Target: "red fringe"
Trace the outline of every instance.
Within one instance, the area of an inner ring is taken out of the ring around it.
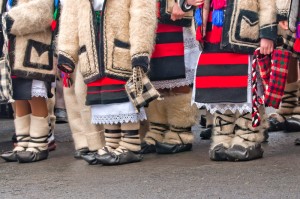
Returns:
[[[297,38],[294,44],[294,47],[293,47],[296,52],[300,53],[300,38]]]
[[[196,34],[196,40],[202,43],[203,41],[202,29],[199,25],[199,27],[197,27]]]
[[[210,37],[208,38],[207,39],[208,42],[215,44],[219,44],[221,42],[222,34],[222,27],[213,26]]]
[[[54,31],[56,29],[57,25],[57,21],[53,20],[51,24],[51,30]]]
[[[72,80],[70,74],[62,72],[63,74],[63,86],[66,87],[70,88],[72,85]]]

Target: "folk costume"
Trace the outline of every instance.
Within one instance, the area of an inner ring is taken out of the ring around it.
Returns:
[[[176,153],[191,150],[194,137],[191,131],[191,127],[197,122],[198,111],[196,106],[190,104],[192,91],[191,86],[193,82],[193,78],[197,61],[200,53],[198,43],[195,39],[195,32],[192,26],[185,27],[180,24],[181,20],[175,21],[169,20],[163,21],[159,13],[158,18],[159,22],[156,31],[156,44],[151,59],[151,69],[149,73],[150,80],[163,97],[163,100],[156,100],[150,103],[147,109],[147,115],[149,123],[149,130],[146,134],[144,139],[142,153]],[[163,0],[158,2],[158,13],[163,5],[172,1]]]
[[[91,112],[90,107],[85,105],[85,100],[87,93],[87,86],[84,82],[81,74],[77,66],[75,70],[70,76],[74,83],[70,85],[64,85],[63,89],[63,93],[70,127],[75,148],[74,158],[79,159],[84,155],[86,155],[91,152],[96,151],[100,149],[104,146],[104,139],[102,129],[103,131],[103,126],[97,125],[91,123]],[[64,0],[61,0],[61,10],[63,10],[64,4]],[[62,81],[66,83],[64,78],[66,75],[62,74]]]
[[[53,13],[54,1],[50,0],[25,0],[11,1],[2,0],[0,3],[2,9],[3,25],[2,23],[3,32],[7,37],[5,45],[8,47],[8,53],[5,55],[12,70],[13,97],[16,102],[16,117],[15,122],[16,134],[18,142],[13,151],[2,154],[1,157],[7,161],[19,161],[20,163],[33,162],[46,159],[48,156],[48,144],[49,122],[46,98],[51,97],[51,82],[55,80],[55,68],[53,68],[52,36],[51,25]],[[28,106],[31,111],[24,111],[23,105]],[[20,113],[21,109],[26,115]]]
[[[277,15],[278,21],[287,21],[289,26],[287,30],[284,30],[280,25],[279,28],[278,34],[282,44],[281,48],[286,51],[290,53],[292,57],[290,60],[288,67],[289,69],[287,82],[285,88],[284,95],[282,98],[281,104],[278,110],[274,113],[269,115],[270,126],[269,131],[277,131],[282,130],[288,132],[295,132],[300,131],[300,100],[299,102],[300,94],[300,84],[298,74],[298,66],[300,54],[300,29],[299,22],[300,24],[299,9],[300,4],[298,0],[276,0],[277,11]]]
[[[203,41],[204,45],[203,51],[199,59],[194,86],[193,101],[199,108],[204,106],[209,112],[213,114],[213,130],[212,141],[209,153],[211,159],[217,161],[241,161],[250,160],[262,157],[263,151],[260,144],[264,139],[264,132],[267,126],[267,123],[263,107],[261,106],[259,112],[261,116],[261,121],[260,125],[253,127],[251,122],[252,116],[251,69],[252,55],[259,44],[261,37],[276,42],[277,31],[275,1],[271,0],[235,0],[231,1],[217,0],[212,1],[206,0],[203,8],[196,9],[197,36],[198,40]],[[205,37],[203,37],[203,29],[206,28]]]
[[[141,161],[142,156],[137,154],[140,150],[140,140],[138,130],[140,126],[140,121],[146,119],[146,114],[142,108],[138,114],[130,101],[125,90],[125,84],[132,74],[133,68],[137,67],[142,68],[146,73],[149,63],[149,58],[151,54],[153,46],[156,23],[155,2],[144,0],[127,0],[122,3],[116,0],[96,0],[92,1],[84,0],[65,0],[61,17],[60,32],[58,42],[59,54],[58,65],[60,69],[67,73],[72,73],[77,62],[79,62],[78,70],[81,72],[84,81],[87,85],[87,90],[86,105],[91,106],[92,118],[92,124],[104,124],[104,131],[106,146],[99,150],[98,153],[92,154],[85,159],[91,164],[95,164],[114,165]]]

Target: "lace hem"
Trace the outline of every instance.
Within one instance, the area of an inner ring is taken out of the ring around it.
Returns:
[[[198,108],[205,107],[207,111],[208,111],[212,114],[213,114],[217,111],[221,112],[223,114],[228,110],[232,111],[234,113],[238,111],[241,114],[245,112],[251,112],[252,110],[252,105],[251,103],[235,104],[212,104],[200,103],[194,102],[197,106]]]
[[[146,114],[144,111],[141,112],[137,114],[136,113],[128,114],[110,115],[93,115],[92,118],[92,124],[111,124],[126,123],[130,123],[128,122],[134,123],[145,120],[147,119]]]
[[[186,73],[186,78],[180,79],[169,80],[157,81],[153,81],[152,83],[156,89],[168,89],[178,87],[191,85],[192,84],[194,80],[194,76],[195,70],[188,70]]]
[[[31,96],[34,97],[42,97],[47,99],[48,97],[47,93],[43,90],[32,90]]]

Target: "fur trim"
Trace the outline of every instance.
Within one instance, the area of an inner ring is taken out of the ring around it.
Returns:
[[[154,145],[155,145],[155,141],[162,142],[164,137],[163,138],[163,133],[148,131],[145,136],[144,140],[147,144]]]
[[[284,94],[282,98],[282,101],[280,106],[278,110],[275,112],[282,115],[287,116],[291,115],[296,105],[298,100],[297,96],[293,97],[292,98],[290,94]],[[286,84],[284,92],[290,92],[295,91],[294,95],[295,94],[296,94],[298,90],[298,87],[297,82],[293,82],[295,83]],[[295,104],[294,105],[292,104],[285,103],[285,101],[291,102]],[[285,100],[283,98],[286,98],[284,97],[289,97],[289,99]]]
[[[231,135],[219,135],[215,136],[213,135],[211,139],[212,139],[212,142],[210,146],[210,149],[214,149],[214,147],[220,144],[224,144],[222,145],[226,148],[229,148],[231,146],[231,142],[233,138],[234,135],[233,134]]]
[[[88,147],[90,151],[95,151],[100,149],[105,146],[104,130],[103,130],[101,131],[100,131],[85,133],[87,142],[88,143]]]
[[[199,122],[199,113],[198,109],[195,105],[191,105],[191,100],[192,92],[191,92],[187,94],[177,94],[179,95],[169,96],[165,97],[165,103],[167,107],[167,111],[168,123],[172,126],[183,128],[191,127],[191,126],[195,125],[198,120]]]
[[[168,123],[167,119],[166,106],[165,100],[154,100],[149,104],[148,108],[144,109],[146,110],[147,117],[149,122],[157,123],[162,124],[166,124]]]
[[[52,20],[53,8],[53,1],[51,0],[27,1],[29,0],[18,0],[18,4],[9,11],[8,14],[12,19],[14,21],[13,25],[11,29],[11,34],[17,35],[18,36],[22,36],[39,32],[44,32],[49,31],[50,25]]]
[[[178,133],[170,131],[168,131],[165,135],[165,136],[162,142],[164,143],[173,144],[182,144],[182,141],[184,144],[188,144],[193,143],[194,139],[194,136],[192,132],[188,132]]]

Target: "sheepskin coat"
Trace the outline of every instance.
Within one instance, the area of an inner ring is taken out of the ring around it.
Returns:
[[[10,59],[10,64],[12,68],[12,74],[22,78],[46,81],[55,81],[55,69],[53,65],[52,34],[50,25],[51,26],[53,11],[53,0],[19,0],[14,2],[14,7],[9,11],[5,18],[10,45],[9,53]],[[7,0],[0,0],[1,9],[1,13],[5,11]]]
[[[274,0],[232,0],[227,2],[222,37],[221,48],[225,50],[233,50],[233,52],[243,53],[250,54],[259,46],[261,37],[262,38],[273,40],[275,43],[277,36],[276,5]]]
[[[151,55],[154,43],[156,26],[156,1],[142,0],[105,0],[103,7],[100,25],[96,23],[96,16],[93,10],[92,0],[65,0],[61,16],[61,21],[58,40],[58,66],[63,69],[63,66],[67,65],[71,68],[75,68],[76,63],[79,61],[80,68],[79,69],[83,76],[85,83],[89,83],[103,77],[109,77],[122,80],[126,80],[132,75],[132,67],[141,66],[148,69],[150,55]],[[98,28],[100,28],[99,35],[95,34]]]

